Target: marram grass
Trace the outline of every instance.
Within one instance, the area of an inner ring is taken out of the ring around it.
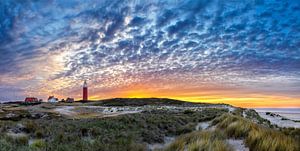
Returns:
[[[227,144],[225,139],[226,137],[219,131],[197,131],[195,132],[189,133],[178,137],[175,141],[166,148],[165,151],[185,151],[183,150],[192,151],[232,151],[232,148]]]
[[[213,120],[213,124],[216,124],[217,128],[220,129],[224,130],[225,134],[229,137],[240,138],[244,138],[245,140],[246,145],[250,148],[251,151],[299,151],[300,149],[299,147],[300,143],[296,139],[286,135],[280,131],[258,125],[249,120],[242,117],[229,114],[225,114]]]

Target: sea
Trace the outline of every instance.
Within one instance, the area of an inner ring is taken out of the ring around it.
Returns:
[[[300,108],[256,108],[254,109],[258,112],[270,112],[278,114],[289,119],[294,120],[300,120]]]

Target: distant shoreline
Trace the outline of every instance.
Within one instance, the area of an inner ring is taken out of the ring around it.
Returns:
[[[258,112],[261,117],[266,119],[270,121],[273,124],[275,124],[281,127],[295,127],[299,128],[300,126],[300,108],[255,108],[256,112]]]
[[[299,113],[300,115],[300,108],[252,108],[255,110],[261,112],[272,112],[287,113]]]

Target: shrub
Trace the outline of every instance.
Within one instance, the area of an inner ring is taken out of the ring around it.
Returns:
[[[25,145],[28,144],[28,136],[19,136],[21,137],[17,137],[15,141],[16,141],[17,144]]]
[[[28,143],[28,136],[26,135],[21,135],[17,136],[5,136],[6,141],[12,143],[12,144],[21,145],[27,145]]]
[[[195,126],[197,126],[193,123],[188,123],[190,124],[187,124],[178,128],[176,131],[177,136],[178,135],[187,133],[191,132],[195,130]]]
[[[40,140],[35,140],[30,146],[31,148],[38,149],[45,148],[46,146],[46,142],[44,140],[38,139]]]
[[[146,150],[146,146],[144,144],[132,143],[134,142],[130,143],[129,147],[128,147],[130,151],[145,151]]]
[[[142,137],[144,142],[151,143],[160,143],[164,142],[164,135],[163,135],[160,133],[155,133],[155,131],[146,130],[144,131],[143,131],[141,135]]]
[[[84,136],[82,137],[87,136],[88,136],[88,129],[86,128],[81,128],[80,131],[81,136]]]
[[[231,113],[238,116],[243,116],[243,113],[245,109],[239,108],[237,108]]]
[[[184,114],[192,114],[196,112],[191,110],[190,110],[186,110],[185,109]]]
[[[37,128],[38,127],[36,123],[35,122],[30,120],[31,121],[28,121],[24,123],[25,131],[28,133],[34,132]]]
[[[35,137],[40,138],[42,138],[44,136],[43,131],[39,130],[38,129],[35,133]]]
[[[0,139],[0,150],[7,151],[5,150],[10,150],[12,145],[13,144],[10,144],[7,140],[3,139]]]

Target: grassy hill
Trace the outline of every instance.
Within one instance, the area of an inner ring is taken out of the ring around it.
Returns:
[[[100,100],[92,101],[89,102],[95,105],[112,106],[135,106],[154,105],[173,105],[188,106],[199,105],[203,106],[214,105],[216,104],[205,103],[189,102],[188,102],[180,100],[171,99],[167,98],[112,98],[110,99]]]

